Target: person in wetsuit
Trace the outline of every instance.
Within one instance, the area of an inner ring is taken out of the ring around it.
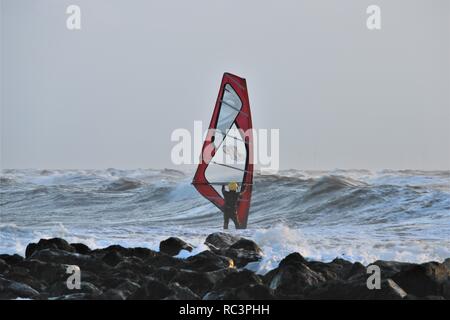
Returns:
[[[223,210],[224,216],[224,224],[223,228],[227,230],[230,218],[234,223],[237,230],[239,227],[239,223],[237,219],[237,215],[236,211],[237,207],[237,203],[241,192],[238,192],[239,185],[235,182],[230,182],[228,185],[228,191],[225,190],[225,185],[222,185],[222,193],[224,197],[225,201],[224,212]]]

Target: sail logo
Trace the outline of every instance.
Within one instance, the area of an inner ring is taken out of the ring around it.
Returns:
[[[202,121],[194,121],[193,132],[185,128],[176,128],[171,134],[171,141],[175,143],[171,150],[171,160],[174,165],[198,165],[205,159],[211,159],[215,162],[229,167],[244,166],[247,161],[258,168],[262,174],[273,174],[279,172],[280,156],[279,129],[257,129],[253,128],[245,131],[237,128],[229,128],[226,132],[216,129],[209,129],[204,131]],[[204,141],[209,142],[204,145]]]

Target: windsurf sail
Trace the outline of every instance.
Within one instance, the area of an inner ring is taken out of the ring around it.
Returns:
[[[226,205],[221,190],[222,185],[226,185],[232,181],[236,181],[240,187],[240,195],[237,205],[237,219],[239,223],[239,228],[246,228],[247,224],[253,185],[253,145],[252,122],[246,80],[226,72],[223,77],[207,134],[203,145],[199,163],[192,183],[201,195],[210,201],[223,212]]]

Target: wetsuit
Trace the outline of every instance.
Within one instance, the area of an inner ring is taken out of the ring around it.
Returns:
[[[240,193],[236,191],[227,191],[225,190],[225,186],[222,186],[222,193],[224,197],[225,201],[225,204],[223,212],[224,214],[224,224],[223,228],[228,229],[229,220],[231,219],[234,223],[236,228],[239,228],[239,223],[237,219],[236,211],[236,207],[237,203]]]

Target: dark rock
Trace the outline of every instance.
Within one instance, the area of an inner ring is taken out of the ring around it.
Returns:
[[[171,283],[177,283],[183,286],[188,288],[196,294],[201,297],[207,292],[211,290],[214,286],[216,282],[220,277],[218,277],[214,273],[206,272],[200,272],[189,270],[180,269],[176,276],[172,278]]]
[[[193,250],[193,247],[189,244],[179,238],[175,237],[171,237],[161,242],[160,243],[159,249],[161,253],[162,252],[171,256],[175,256],[178,255],[181,250],[186,250],[190,252]]]
[[[102,261],[109,265],[113,267],[115,266],[123,260],[123,258],[121,254],[119,252],[115,251],[110,251],[104,255],[102,259]]]
[[[126,258],[122,261],[117,264],[114,268],[116,270],[126,271],[131,272],[136,275],[146,275],[150,274],[154,272],[154,268],[152,266],[148,265],[138,257],[131,256]]]
[[[329,299],[352,300],[397,300],[405,298],[407,294],[404,290],[395,283],[392,279],[382,280],[380,289],[368,289],[366,279],[361,279],[357,281],[342,281],[344,280],[331,281],[310,291],[306,296],[307,299]]]
[[[126,248],[119,245],[112,245],[102,249],[96,249],[91,251],[90,254],[97,257],[102,257],[111,252],[115,252],[119,253],[122,257],[135,257],[139,258],[143,260],[159,256],[161,254],[155,251],[145,248],[138,247],[136,248]]]
[[[126,299],[129,295],[129,293],[127,293],[121,290],[117,289],[108,289],[108,290],[102,293],[99,297],[99,299],[106,300],[126,300]]]
[[[86,281],[95,284],[96,286],[100,286],[102,284],[102,280],[105,276],[101,273],[96,273],[96,271],[94,270],[90,271],[82,269],[81,272],[82,281]],[[66,273],[63,278],[64,279],[66,279],[71,275]]]
[[[126,279],[121,282],[121,283],[117,285],[115,289],[116,289],[122,292],[127,296],[131,295],[139,289],[140,289],[140,285],[128,279]]]
[[[2,274],[10,269],[10,266],[2,259],[0,259],[0,274]]]
[[[224,292],[210,291],[212,292],[208,292],[203,296],[202,300],[224,300],[224,298],[225,292]]]
[[[175,282],[169,284],[169,288],[174,292],[173,294],[165,298],[167,300],[200,300],[200,297],[189,289],[189,288],[182,286],[179,283]]]
[[[161,255],[157,252],[148,248],[136,247],[137,248],[132,248],[128,251],[131,256],[134,256],[139,258],[143,260],[153,257],[155,257]]]
[[[380,269],[382,278],[386,279],[392,277],[397,273],[402,271],[406,271],[418,265],[417,264],[400,262],[392,261],[388,261],[378,260],[371,264],[376,265],[381,268]]]
[[[26,258],[30,257],[37,249],[38,247],[36,243],[31,243],[27,245],[25,253]]]
[[[51,300],[89,300],[98,299],[99,297],[91,294],[89,293],[71,293],[73,294],[69,294],[58,297],[54,297],[48,298]]]
[[[284,259],[280,261],[279,266],[279,267],[290,266],[294,266],[294,267],[308,264],[308,262],[300,253],[296,252],[294,252],[285,257]]]
[[[30,270],[27,268],[22,266],[16,265],[14,265],[11,269],[10,273],[13,273],[21,276],[25,276],[29,274]]]
[[[45,262],[57,263],[60,264],[75,265],[82,269],[92,270],[96,272],[102,272],[109,267],[106,264],[92,256],[69,252],[57,249],[42,249],[34,252],[30,258],[32,259],[39,260]]]
[[[251,262],[259,261],[262,257],[262,251],[259,247],[254,241],[247,239],[234,236],[226,233],[218,232],[210,235],[206,238],[205,243],[214,253],[231,258],[234,262],[237,267],[243,267]]]
[[[82,280],[80,284],[80,289],[69,289],[66,281],[57,282],[52,285],[47,289],[47,293],[48,293],[50,297],[56,297],[78,293],[83,293],[91,295],[92,297],[96,297],[102,294],[102,291],[93,284]]]
[[[131,281],[134,282],[139,283],[143,282],[146,275],[141,274],[137,273],[134,272],[125,268],[117,270],[116,269],[109,273],[105,276],[100,279],[103,286],[108,287],[114,287],[120,282],[126,279]]]
[[[148,278],[142,286],[126,299],[131,300],[154,300],[163,299],[170,296],[174,294],[173,290],[168,287],[167,285],[156,279],[152,278]]]
[[[24,260],[25,259],[21,256],[16,254],[12,255],[4,254],[0,254],[0,259],[1,259],[7,264],[11,266],[12,265],[14,265]]]
[[[24,284],[30,287],[39,292],[43,291],[46,287],[44,283],[38,279],[33,278],[31,275],[25,272],[26,268],[20,268],[20,272],[16,272],[12,271],[5,275],[6,278],[13,281]]]
[[[230,248],[220,253],[222,255],[228,257],[233,260],[234,263],[236,267],[241,268],[245,266],[249,263],[251,262],[255,262],[261,260],[262,256],[260,253],[252,251],[247,251],[243,249],[234,249]]]
[[[232,235],[228,233],[220,232],[216,232],[218,233],[213,233],[207,236],[205,243],[212,251],[217,251],[224,250],[229,248],[235,243],[242,238]]]
[[[29,286],[29,285],[5,279],[0,277],[0,299],[5,299],[26,298],[37,299],[40,295],[38,291]]]
[[[187,269],[206,272],[211,271],[228,268],[231,268],[235,265],[232,259],[222,256],[216,254],[210,251],[206,250],[198,254],[185,259],[183,267]]]
[[[181,267],[185,264],[184,260],[177,258],[164,254],[159,254],[157,255],[149,258],[145,260],[145,263],[155,268],[168,267]]]
[[[231,249],[241,249],[246,251],[250,251],[258,253],[262,253],[262,251],[258,245],[253,241],[248,239],[242,238],[241,238],[229,247]]]
[[[158,268],[151,276],[165,283],[168,283],[177,275],[179,271],[178,272],[179,269],[171,267],[160,267],[162,268]]]
[[[447,258],[447,260],[446,258],[442,264],[449,270],[450,270],[450,258]]]
[[[445,296],[445,298],[450,299],[450,296],[448,290],[450,283],[450,270],[443,264],[436,262],[430,262],[419,265],[416,265],[403,271],[401,271],[395,274],[392,279],[402,287],[409,294],[415,295],[419,297],[432,296]]]
[[[76,253],[83,254],[89,254],[91,251],[91,249],[86,245],[82,243],[71,243],[70,246],[72,246],[74,249]]]
[[[341,259],[335,259],[329,263],[325,263],[316,261],[306,262],[307,265],[314,271],[319,273],[324,276],[327,281],[331,280],[346,279],[352,276],[359,275],[357,276],[366,275],[366,268],[361,264],[352,264],[351,262]]]
[[[263,283],[261,278],[253,272],[245,269],[241,271],[231,272],[227,275],[220,281],[215,286],[214,290],[220,290],[224,289],[237,288],[243,286],[256,285],[254,284],[262,285]]]
[[[348,274],[346,278],[349,279],[368,275],[367,274],[367,269],[365,266],[358,262],[355,262],[352,266],[352,268],[350,269]]]
[[[248,284],[243,286],[238,287],[226,292],[223,296],[223,300],[271,300],[275,299],[275,297],[272,290],[266,286],[261,284]]]
[[[320,273],[314,271],[308,267],[307,262],[299,253],[294,253],[289,255],[279,263],[279,267],[271,271],[264,276],[264,282],[273,290],[278,294],[286,295],[301,294],[312,287],[318,286],[321,283],[326,281],[325,277]]]
[[[27,246],[25,254],[26,258],[28,258],[32,256],[34,252],[45,249],[57,249],[69,252],[75,252],[75,250],[66,240],[58,238],[52,238],[50,239],[40,239],[38,243],[31,243]]]

